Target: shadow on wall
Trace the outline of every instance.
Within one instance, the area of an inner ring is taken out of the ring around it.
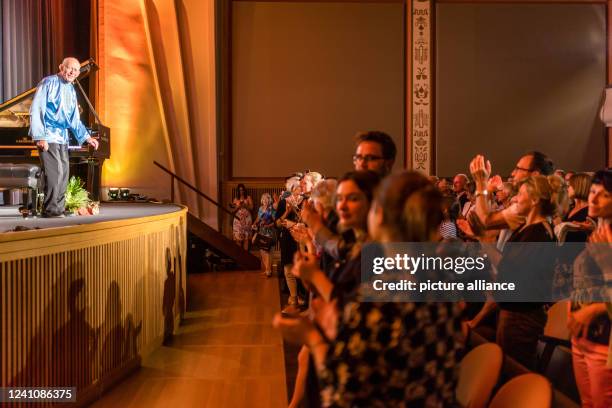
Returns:
[[[124,321],[121,319],[122,309],[119,284],[115,281],[111,282],[107,292],[104,320],[98,328],[93,328],[87,320],[90,298],[86,280],[84,276],[85,268],[82,262],[75,262],[63,271],[53,286],[51,297],[45,308],[43,315],[30,344],[29,352],[22,370],[10,380],[8,386],[75,386],[78,392],[104,377],[107,373],[121,368],[132,360],[140,358],[136,341],[142,330],[142,321],[135,325],[132,313],[128,313]],[[62,320],[67,314],[68,320],[62,325]],[[48,333],[53,333],[50,339]]]
[[[174,310],[176,295],[176,275],[174,271],[172,254],[170,248],[166,248],[166,270],[167,276],[164,285],[164,291],[162,305],[164,320],[164,338],[163,345],[170,345],[174,331]]]
[[[106,302],[104,323],[99,327],[100,335],[104,340],[100,349],[99,363],[101,377],[121,367],[132,358],[139,358],[137,347],[137,338],[140,334],[142,329],[142,321],[135,325],[133,316],[130,312],[126,316],[125,321],[122,321],[122,305],[120,293],[120,288],[117,282],[112,281],[108,290]]]
[[[181,229],[176,227],[176,239],[174,247],[174,257],[170,248],[166,248],[166,279],[164,283],[164,292],[162,304],[164,319],[164,339],[163,344],[167,346],[171,344],[175,326],[175,311],[178,311],[181,321],[185,312],[185,295],[183,287],[183,262],[181,252],[183,241],[181,238]],[[177,302],[177,293],[178,295],[178,305]]]

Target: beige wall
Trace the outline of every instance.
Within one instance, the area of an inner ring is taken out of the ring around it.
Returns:
[[[217,195],[215,70],[214,0],[104,0],[101,32],[103,53],[102,83],[107,124],[112,132],[111,159],[105,163],[103,181],[104,186],[130,187],[134,191],[162,199],[170,197],[169,176],[153,165],[153,159],[167,167],[214,199]],[[177,188],[178,199],[213,227],[217,225],[216,209],[186,189]]]
[[[599,169],[605,166],[605,139],[603,126],[598,117],[602,93],[606,83],[606,11],[604,4],[457,4],[439,3],[436,10],[436,145],[437,173],[444,176],[466,171],[470,159],[477,153],[484,153],[494,165],[493,171],[508,175],[512,171],[519,156],[530,150],[540,150],[548,154],[559,168],[582,171]]]
[[[354,152],[353,137],[357,131],[377,129],[391,133],[399,147],[398,167],[403,166],[404,104],[404,11],[402,3],[306,2],[250,2],[233,2],[232,17],[232,75],[231,79],[232,117],[232,176],[237,177],[281,177],[297,170],[311,169],[338,176],[352,168],[351,156]]]
[[[100,31],[104,52],[100,74],[103,78],[102,82],[104,98],[104,123],[111,128],[111,159],[105,162],[102,182],[103,186],[129,187],[134,190],[160,198],[169,197],[168,182],[159,170],[154,167],[152,161],[157,160],[168,166],[168,151],[163,135],[163,124],[147,42],[140,1],[103,0],[103,24]]]
[[[194,165],[196,172],[197,186],[214,199],[218,199],[217,193],[218,177],[217,168],[218,164],[217,155],[216,87],[215,28],[214,23],[215,9],[213,0],[178,0],[177,5],[178,22],[181,29],[181,44],[183,52],[183,67],[185,75],[187,99],[190,107],[190,119],[192,134],[192,145]],[[216,208],[207,202],[201,201],[203,218],[209,225],[216,225]]]

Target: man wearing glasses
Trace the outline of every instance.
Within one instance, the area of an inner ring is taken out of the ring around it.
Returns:
[[[364,133],[357,134],[357,147],[353,158],[354,170],[368,170],[378,173],[382,178],[390,173],[394,163],[396,154],[396,147],[391,137],[386,133],[378,131],[371,131]]]
[[[491,174],[491,164],[481,155],[477,155],[470,163],[470,171],[476,184],[476,213],[481,223],[488,228],[504,228],[508,227],[513,230],[523,221],[513,216],[513,205],[501,211],[492,212],[486,202],[487,188],[488,179]],[[532,151],[522,156],[518,161],[512,173],[512,181],[516,191],[522,181],[533,175],[542,175],[547,176],[553,174],[554,170],[554,164],[546,155],[538,151]]]
[[[386,133],[379,131],[371,131],[357,134],[356,139],[356,151],[353,157],[354,168],[356,171],[365,170],[371,171],[379,174],[382,178],[390,173],[394,163],[397,150],[393,139]],[[338,258],[338,243],[339,237],[331,232],[324,223],[320,214],[315,210],[313,205],[307,202],[303,206],[301,214],[302,219],[312,231],[315,236],[315,241],[324,248],[327,253],[336,259]]]

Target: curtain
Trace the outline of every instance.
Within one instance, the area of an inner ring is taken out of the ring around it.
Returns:
[[[82,60],[89,58],[90,48],[91,0],[0,0],[0,101],[5,101],[37,85],[41,78],[56,72],[64,56],[70,55]]]
[[[43,69],[41,56],[38,50],[42,49],[41,21],[42,17],[42,3],[35,0],[2,0],[2,25],[2,81],[0,100],[5,101],[19,94],[36,85],[42,76]]]

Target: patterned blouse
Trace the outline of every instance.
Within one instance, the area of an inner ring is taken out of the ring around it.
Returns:
[[[577,257],[574,262],[573,269],[573,285],[574,289],[571,294],[572,310],[578,310],[591,303],[609,299],[608,295],[609,285],[602,270],[592,258],[585,248]],[[606,345],[610,344],[610,337],[612,329],[610,317],[607,313],[603,313],[596,316],[591,322],[587,331],[587,339],[593,342]]]
[[[421,407],[447,407],[453,405],[458,366],[463,349],[463,336],[461,330],[461,310],[457,303],[410,303],[392,302],[388,303],[352,302],[345,306],[336,340],[331,344],[326,359],[324,370],[320,373],[321,399],[324,407],[393,407],[398,406]]]

